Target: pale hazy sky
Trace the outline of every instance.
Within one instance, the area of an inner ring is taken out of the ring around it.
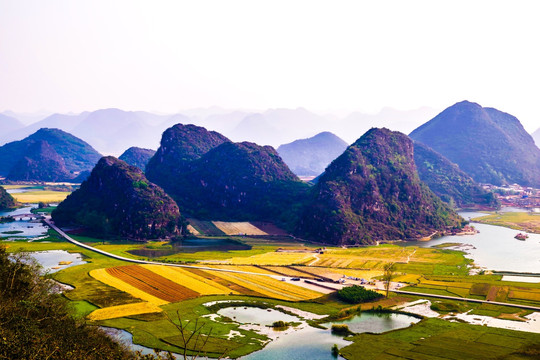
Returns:
[[[508,112],[518,117],[529,131],[540,127],[540,25],[537,1],[455,1],[293,1],[222,1],[0,0],[0,111],[9,109],[20,112],[47,110],[57,112],[79,111],[111,107],[133,110],[176,112],[183,109],[216,105],[228,108],[248,108],[303,107],[317,111],[329,109],[376,111],[385,106],[410,109],[426,106],[441,109],[465,99]]]

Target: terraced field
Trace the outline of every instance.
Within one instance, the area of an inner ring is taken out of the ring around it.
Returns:
[[[291,301],[299,301],[321,297],[321,293],[275,279],[271,277],[259,275],[234,273],[216,270],[203,270],[191,268],[180,268],[157,265],[131,265],[95,270],[91,271],[91,276],[107,284],[157,306],[193,298],[203,295],[214,295],[239,294],[252,296],[267,297]],[[246,271],[246,267],[232,268],[233,269]],[[261,272],[271,273],[266,270],[254,267]]]
[[[198,292],[188,288],[168,279],[138,265],[130,265],[126,266],[110,268],[106,269],[107,273],[132,286],[144,292],[167,302],[175,302],[197,297],[201,294]]]

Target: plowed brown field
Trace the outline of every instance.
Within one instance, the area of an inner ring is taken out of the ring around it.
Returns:
[[[108,268],[106,269],[107,273],[145,292],[163,300],[170,302],[175,302],[187,299],[199,297],[199,293],[165,278],[151,271],[137,265],[129,265],[120,267]]]

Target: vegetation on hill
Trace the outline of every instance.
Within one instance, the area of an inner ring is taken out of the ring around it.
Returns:
[[[499,208],[501,205],[493,193],[484,189],[458,167],[443,156],[422,143],[414,142],[414,157],[419,176],[421,180],[428,185],[430,189],[444,201],[454,207],[465,208],[472,208],[476,207],[487,208]]]
[[[322,132],[310,138],[306,139],[297,140],[291,143],[282,145],[278,147],[277,151],[284,161],[294,173],[300,176],[316,176],[322,173],[329,164],[347,148],[347,143],[335,135],[329,132]]]
[[[269,146],[260,146],[253,143],[231,143],[227,142],[210,151],[200,159],[192,163],[189,171],[184,176],[184,182],[186,186],[172,195],[182,209],[198,218],[233,220],[276,220],[280,222],[290,222],[294,216],[294,211],[305,197],[309,186],[299,180],[289,169],[273,148]]]
[[[119,158],[119,159],[124,161],[130,165],[137,167],[143,171],[145,170],[146,165],[150,159],[156,152],[155,150],[147,149],[136,147],[131,147],[125,151]]]
[[[58,293],[58,289],[54,282],[40,278],[38,268],[26,257],[20,255],[8,255],[4,247],[0,246],[0,358],[5,359],[47,359],[51,360],[68,359],[78,360],[97,359],[101,360],[110,359],[134,359],[135,355],[130,352],[107,336],[103,331],[96,327],[85,325],[83,321],[74,319],[65,298]]]
[[[191,162],[198,159],[207,152],[217,146],[225,142],[230,142],[227,138],[217,132],[209,131],[202,127],[190,125],[177,124],[163,132],[160,146],[155,154],[148,162],[145,173],[149,180],[159,185],[170,194],[174,194],[182,185],[177,182],[188,168]]]
[[[532,137],[524,129],[518,119],[511,115],[492,108],[484,108],[475,103],[463,101],[448,108],[431,120],[414,130],[409,136],[415,140],[424,143],[456,164],[477,182],[499,185],[516,183],[528,186],[540,187],[540,149],[536,146]]]
[[[54,182],[68,181],[73,176],[67,169],[63,158],[59,156],[57,152],[46,141],[38,140],[30,145],[27,150],[24,157],[20,158],[11,169],[6,179],[14,181],[29,181],[36,180]]]
[[[366,133],[330,164],[313,189],[311,198],[305,207],[297,229],[299,235],[317,241],[335,244],[372,244],[379,240],[414,239],[450,227],[461,226],[462,219],[421,182],[416,171],[413,153],[413,143],[406,135],[388,130],[374,128]]]
[[[217,220],[267,220],[292,223],[298,207],[307,192],[308,186],[300,181],[289,169],[274,149],[268,146],[261,146],[251,143],[232,143],[222,135],[197,126],[178,124],[164,132],[160,147],[147,166],[146,173],[148,178],[164,188],[176,201],[182,212],[196,218]]]
[[[2,187],[0,185],[0,210],[10,209],[15,207],[16,205],[14,198]]]
[[[81,184],[80,188],[67,197],[52,214],[53,220],[61,226],[74,224],[82,226],[95,235],[103,237],[115,236],[126,237],[132,239],[147,239],[168,237],[179,234],[183,221],[176,204],[161,188],[147,180],[141,170],[113,157],[103,157],[98,163],[87,180]]]
[[[59,129],[53,129],[43,128],[23,140],[11,142],[0,147],[0,175],[28,180],[47,181],[52,177],[63,181],[65,177],[73,178],[81,171],[92,169],[99,159],[101,155],[85,142]]]

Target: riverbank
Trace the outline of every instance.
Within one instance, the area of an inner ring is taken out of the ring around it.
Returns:
[[[510,228],[516,230],[523,231],[531,233],[540,234],[540,213],[526,212],[504,212],[502,213],[497,213],[471,219],[474,222]]]

